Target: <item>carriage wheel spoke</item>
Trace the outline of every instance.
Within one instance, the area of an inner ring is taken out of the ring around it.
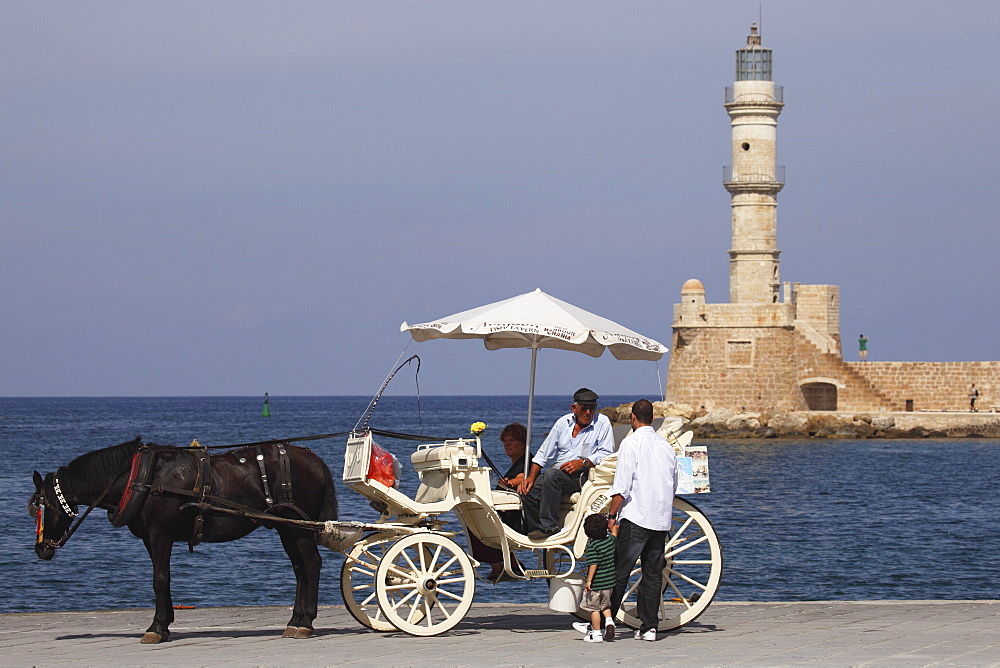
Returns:
[[[440,605],[440,596],[443,595],[453,599],[460,602],[464,599],[460,596],[455,594],[450,591],[443,589],[438,589],[438,601]]]
[[[399,577],[407,581],[413,582],[416,578],[416,573],[413,571],[409,571],[409,572],[402,570],[394,564],[390,564],[387,569]]]
[[[667,582],[669,587],[675,593],[675,598],[687,608],[691,607],[687,599],[680,591],[672,580],[668,578]],[[665,597],[661,597],[661,609],[666,611],[666,604]]]
[[[396,600],[391,607],[395,610],[402,606],[409,600],[414,597],[417,592],[417,588],[412,588],[414,589],[404,596],[401,597]]]
[[[433,626],[432,609],[430,603],[426,597],[422,598],[424,609],[424,614],[426,621],[426,626],[429,628]]]
[[[430,561],[430,564],[437,564],[441,554],[443,547],[442,545],[438,545],[434,552],[433,556]],[[429,568],[428,570],[433,570],[433,568]]]
[[[445,575],[445,570],[458,560],[457,554],[456,556],[454,556],[434,573],[433,577],[439,578]]]
[[[696,540],[689,542],[678,548],[672,550],[664,556],[669,560],[673,558],[673,556],[681,553],[704,542],[708,540],[708,536],[703,536]]]
[[[707,585],[697,581],[694,579],[682,573],[671,568],[669,572],[671,576],[675,576],[694,586],[698,587],[704,591],[707,587]],[[668,581],[672,582],[672,578],[668,578]]]
[[[448,609],[441,600],[440,597],[435,597],[435,606],[441,613],[445,620],[450,619],[453,613],[450,611]],[[455,607],[457,610],[457,605]]]
[[[405,559],[410,568],[412,572],[421,572],[424,568],[419,568],[415,565],[411,559],[409,554],[405,550],[401,552],[401,556]]]

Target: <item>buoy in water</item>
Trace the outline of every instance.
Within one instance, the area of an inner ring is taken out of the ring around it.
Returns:
[[[262,414],[261,412],[262,417],[270,417],[269,401],[269,397],[267,392],[265,392],[265,396],[263,405]]]

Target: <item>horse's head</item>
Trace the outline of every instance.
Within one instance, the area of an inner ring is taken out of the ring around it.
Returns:
[[[43,476],[34,470],[33,476],[35,491],[28,503],[28,514],[36,520],[36,535],[35,552],[42,560],[51,560],[70,526],[73,518],[77,516],[76,507],[67,497],[59,482],[57,474],[50,473]]]

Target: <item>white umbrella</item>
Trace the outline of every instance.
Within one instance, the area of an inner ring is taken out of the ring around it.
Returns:
[[[489,350],[505,348],[528,348],[532,349],[528,407],[527,446],[531,447],[532,421],[537,350],[541,348],[552,348],[582,352],[599,358],[607,347],[618,360],[659,360],[669,349],[656,341],[641,335],[614,322],[579,308],[536,289],[532,292],[428,322],[412,325],[402,322],[401,331],[410,333],[414,340],[420,342],[437,338],[464,339],[480,338]]]

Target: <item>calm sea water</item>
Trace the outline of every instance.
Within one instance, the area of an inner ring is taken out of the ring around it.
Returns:
[[[726,566],[718,600],[823,600],[1000,598],[1000,440],[840,441],[821,440],[709,441],[712,493],[689,498],[708,514],[721,538]],[[208,446],[345,431],[353,428],[368,404],[368,397],[271,397],[272,418],[260,418],[261,398],[210,398],[0,398],[0,612],[152,607],[151,568],[143,545],[125,529],[112,529],[103,512],[95,511],[53,561],[43,562],[33,554],[33,523],[25,513],[33,469],[48,472],[85,452],[141,436],[152,442],[185,446],[195,437]],[[175,604],[201,606],[240,605],[291,605],[295,579],[275,533],[261,528],[246,538],[227,544],[202,544],[189,554],[185,544],[175,546],[172,583]],[[486,449],[499,466],[505,461],[498,437],[504,423],[525,420],[526,397],[423,397],[383,397],[371,424],[378,428],[439,436],[462,436],[474,420],[487,422]],[[375,520],[376,514],[362,497],[339,483],[345,441],[341,438],[307,443],[326,460],[336,478],[342,519]],[[547,587],[538,582],[478,586],[477,600],[547,601]],[[342,556],[325,550],[320,603],[341,604],[339,581]],[[537,397],[535,410],[536,444],[554,420],[568,409],[566,397]],[[406,460],[413,443],[380,439],[380,443]],[[416,476],[404,468],[403,491],[415,490]],[[602,404],[618,404],[629,397],[602,397]]]

